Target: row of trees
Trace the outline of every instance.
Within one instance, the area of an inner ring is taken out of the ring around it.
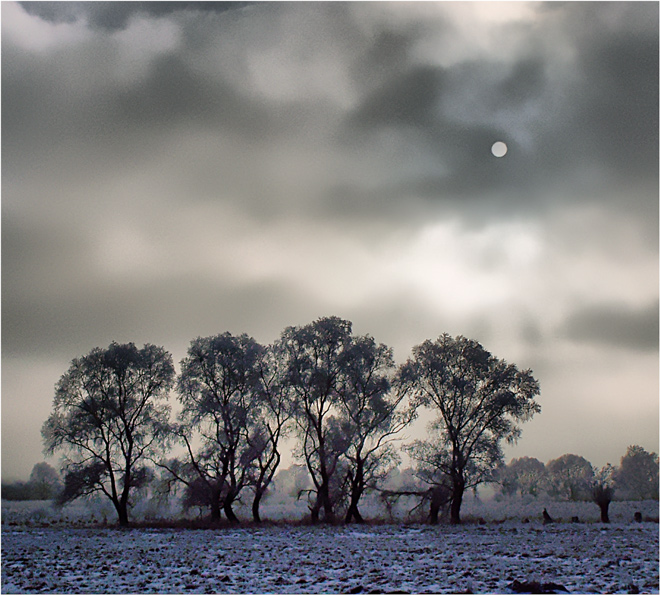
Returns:
[[[121,526],[129,523],[130,494],[158,473],[172,486],[183,486],[186,503],[207,506],[214,521],[223,513],[231,521],[238,521],[232,507],[249,486],[254,520],[259,520],[259,505],[280,464],[282,439],[290,433],[296,436],[296,455],[305,463],[313,485],[309,493],[311,521],[334,521],[340,504],[345,503],[345,521],[362,521],[358,503],[367,490],[377,489],[381,480],[399,461],[394,442],[403,438],[401,433],[424,409],[433,417],[428,441],[418,440],[404,447],[416,464],[416,473],[436,496],[449,504],[451,523],[459,523],[464,491],[490,479],[503,460],[501,441],[513,442],[520,436],[520,424],[541,410],[535,399],[540,388],[532,373],[498,359],[474,340],[446,335],[416,346],[407,362],[396,367],[391,349],[368,336],[353,336],[351,322],[330,316],[301,327],[287,327],[272,345],[262,346],[250,336],[227,333],[193,340],[176,376],[171,355],[159,346],[115,343],[74,360],[57,384],[52,412],[42,429],[46,454],[63,451],[64,486],[59,502],[100,491],[113,502]],[[181,410],[172,422],[168,395],[175,388]],[[165,458],[176,443],[183,447],[184,457]]]
[[[609,522],[608,508],[615,495],[622,499],[631,500],[658,499],[659,495],[659,463],[657,454],[648,452],[639,445],[630,445],[621,460],[618,468],[608,464],[600,468],[594,468],[584,457],[573,454],[566,454],[545,464],[533,457],[524,457],[513,459],[505,466],[499,468],[496,477],[501,493],[508,495],[516,494],[538,496],[542,491],[551,497],[574,501],[581,500],[593,500],[600,508],[602,522]]]
[[[566,454],[545,464],[534,457],[524,457],[512,459],[506,466],[500,468],[496,476],[501,494],[508,495],[515,494],[537,496],[544,493],[553,498],[576,501],[591,499],[594,485],[605,481],[621,500],[633,500],[658,499],[658,479],[659,463],[657,454],[647,452],[642,446],[630,445],[617,468],[608,464],[601,468],[595,467],[583,457],[575,454]]]

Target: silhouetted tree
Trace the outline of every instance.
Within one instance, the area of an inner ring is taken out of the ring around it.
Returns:
[[[269,345],[257,363],[257,369],[260,380],[259,409],[252,414],[259,419],[252,433],[247,436],[254,453],[254,469],[251,483],[254,490],[254,496],[252,504],[252,513],[254,522],[260,522],[260,504],[270,485],[281,461],[281,454],[279,450],[279,442],[287,433],[287,425],[293,414],[293,408],[287,375],[285,355],[280,344]]]
[[[345,362],[345,352],[350,346],[351,322],[334,317],[327,317],[301,327],[289,327],[283,331],[279,344],[287,363],[287,380],[294,396],[294,417],[300,440],[300,449],[314,485],[315,501],[311,508],[311,518],[313,522],[320,521],[322,510],[325,521],[334,521],[336,498],[341,492],[341,484],[336,477],[340,464],[340,459],[348,447],[348,442],[337,418],[336,406],[338,401],[337,389]]]
[[[64,462],[64,488],[59,500],[62,504],[84,495],[100,491],[111,500],[117,512],[119,523],[124,526],[129,524],[128,509],[131,489],[140,486],[145,477],[143,465],[148,458],[161,451],[167,443],[169,408],[166,399],[174,380],[174,370],[171,355],[162,348],[147,344],[140,350],[133,343],[123,344],[112,343],[107,349],[95,348],[87,355],[73,360],[71,366],[58,382],[51,415],[43,425],[42,432],[47,455],[63,449],[68,455]]]
[[[398,461],[398,456],[392,444],[398,434],[411,420],[414,414],[413,410],[397,411],[404,396],[404,392],[391,390],[391,377],[395,366],[391,349],[382,344],[377,344],[371,336],[354,337],[344,355],[344,369],[338,384],[339,409],[345,431],[350,438],[346,456],[350,498],[345,521],[364,522],[357,505],[367,489],[376,487]]]
[[[460,336],[455,339],[445,333],[435,341],[427,341],[413,348],[413,357],[400,367],[397,381],[410,393],[414,407],[431,407],[439,417],[431,427],[434,437],[432,441],[415,443],[409,451],[426,474],[445,475],[450,482],[452,491],[450,517],[452,524],[460,523],[460,510],[465,489],[490,478],[492,471],[502,460],[500,441],[514,442],[520,435],[518,423],[529,419],[541,408],[534,398],[539,392],[539,385],[530,370],[520,371],[516,367],[494,357],[477,342]],[[438,485],[443,485],[444,480],[437,478]]]
[[[177,387],[182,408],[179,416],[181,423],[175,432],[186,446],[190,464],[201,481],[195,484],[197,490],[205,484],[211,504],[211,516],[214,521],[219,518],[221,505],[228,520],[238,522],[232,506],[249,480],[256,454],[249,438],[259,417],[254,415],[259,410],[259,377],[257,364],[265,349],[253,339],[245,334],[236,337],[227,332],[220,335],[192,340],[187,357],[182,360]],[[197,450],[193,449],[191,436],[198,436],[202,445]]]
[[[659,470],[658,455],[652,452],[647,452],[642,446],[632,445],[627,448],[627,453],[621,458],[620,465],[614,475],[614,481],[618,492],[624,497],[631,500],[658,499],[658,474]]]
[[[614,484],[613,480],[614,472],[612,465],[608,464],[607,465],[594,471],[594,477],[592,485],[591,495],[594,502],[599,506],[601,515],[601,522],[610,523],[609,519],[608,510],[614,494]]]
[[[572,454],[565,454],[556,459],[550,461],[546,464],[548,487],[548,493],[553,496],[573,501],[590,499],[591,488],[594,476],[592,465],[581,456]]]

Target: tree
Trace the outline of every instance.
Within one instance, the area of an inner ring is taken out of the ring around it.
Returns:
[[[45,462],[41,462],[34,465],[30,475],[28,485],[30,486],[34,499],[47,500],[54,498],[62,489],[62,482],[58,471],[49,464]]]
[[[117,513],[119,524],[125,526],[129,524],[128,508],[131,490],[141,485],[147,476],[144,465],[149,458],[159,452],[167,443],[169,408],[166,397],[174,382],[174,369],[171,355],[162,348],[148,344],[139,350],[133,343],[123,344],[112,343],[107,349],[95,348],[87,355],[73,360],[69,369],[58,381],[53,404],[53,411],[43,426],[42,431],[46,455],[63,449],[67,454],[63,467],[65,471],[64,486],[59,502],[63,504],[84,495],[100,491],[111,500]]]
[[[566,454],[548,462],[546,466],[548,477],[548,493],[553,496],[573,501],[589,499],[594,476],[592,465],[587,460],[580,456],[572,454]]]
[[[345,353],[350,348],[351,322],[335,317],[326,317],[302,327],[289,327],[284,330],[279,342],[279,347],[286,356],[287,379],[294,399],[294,417],[300,440],[300,453],[306,464],[312,480],[316,497],[310,511],[312,522],[319,522],[323,511],[324,521],[333,522],[335,517],[334,509],[343,487],[342,481],[338,481],[341,458],[348,448],[348,441],[337,418],[338,386],[345,362]]]
[[[254,431],[248,438],[254,452],[255,469],[252,484],[254,495],[252,506],[252,514],[254,522],[260,522],[260,502],[270,486],[281,461],[281,455],[279,451],[279,441],[286,435],[287,425],[293,413],[289,388],[286,375],[284,354],[281,349],[281,345],[274,344],[269,346],[262,355],[257,365],[260,382],[260,406],[259,419]]]
[[[250,440],[258,418],[260,386],[257,364],[265,349],[245,333],[237,337],[225,332],[220,335],[192,340],[187,356],[182,362],[177,387],[182,408],[179,416],[181,423],[175,431],[186,447],[190,463],[199,481],[187,484],[198,492],[206,487],[206,497],[211,506],[211,520],[219,520],[221,507],[230,522],[239,522],[231,507],[249,480],[251,469],[258,454]],[[202,444],[197,451],[193,450],[191,437],[194,433],[199,435]]]
[[[594,477],[592,485],[591,495],[594,502],[599,506],[601,515],[601,522],[605,523],[609,523],[608,509],[614,494],[614,484],[613,480],[614,474],[614,469],[609,463],[603,467],[594,471]]]
[[[614,476],[614,481],[618,492],[624,497],[631,500],[658,499],[658,454],[647,452],[642,446],[632,445],[627,448],[626,454],[621,458],[620,465]]]
[[[512,494],[519,492],[521,496],[528,494],[533,496],[537,496],[545,481],[546,473],[545,465],[535,457],[526,457],[514,458],[504,467],[499,470],[497,474],[503,493],[508,494]]]
[[[363,522],[358,506],[360,499],[367,489],[376,487],[377,483],[384,478],[398,461],[398,456],[393,447],[392,443],[396,436],[411,420],[414,414],[412,409],[402,413],[397,410],[404,396],[404,392],[392,391],[390,378],[395,366],[391,349],[382,344],[377,344],[371,336],[354,337],[344,355],[345,359],[344,369],[338,384],[340,412],[345,430],[350,439],[347,452],[350,501],[345,519],[348,524],[352,521]]]
[[[529,419],[541,409],[534,397],[539,394],[539,385],[529,370],[519,371],[517,367],[496,358],[475,341],[460,336],[455,339],[445,333],[433,342],[427,341],[413,348],[413,357],[400,367],[397,381],[411,396],[413,407],[430,407],[436,412],[437,418],[430,428],[433,434],[432,442],[416,442],[410,450],[425,475],[442,485],[444,475],[451,486],[450,520],[454,524],[460,523],[460,510],[465,489],[490,479],[492,471],[503,458],[500,441],[515,442],[521,432],[518,423]]]

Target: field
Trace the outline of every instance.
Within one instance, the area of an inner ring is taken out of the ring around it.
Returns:
[[[343,527],[318,527],[278,524],[204,530],[138,528],[126,530],[100,527],[69,519],[69,526],[41,516],[39,522],[29,522],[26,511],[37,512],[35,503],[3,507],[2,552],[2,593],[361,593],[376,592],[441,593],[511,593],[513,581],[560,584],[572,593],[658,593],[658,522],[631,523],[633,509],[657,515],[657,503],[612,503],[612,524],[606,525],[584,518],[588,522],[570,523],[576,505],[555,505],[555,515],[564,521],[544,526],[537,515],[526,520],[504,520],[506,505],[493,502],[481,505],[491,518],[466,515],[467,523],[457,527],[447,525],[391,524]]]

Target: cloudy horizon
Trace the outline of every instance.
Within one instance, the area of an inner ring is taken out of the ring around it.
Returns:
[[[50,412],[55,384],[74,358],[114,341],[163,345],[179,363],[195,336],[246,332],[262,343],[273,342],[284,328],[334,314],[352,321],[355,334],[369,334],[393,348],[396,362],[405,362],[413,346],[446,332],[478,340],[496,356],[533,371],[541,386],[541,413],[522,427],[522,437],[506,456],[533,456],[545,462],[566,453],[580,454],[596,465],[617,464],[631,443],[658,452],[658,4],[653,2],[390,2],[2,2],[2,479],[26,478],[34,464],[42,460],[40,428]],[[498,158],[490,150],[496,141],[507,144],[507,154]]]

